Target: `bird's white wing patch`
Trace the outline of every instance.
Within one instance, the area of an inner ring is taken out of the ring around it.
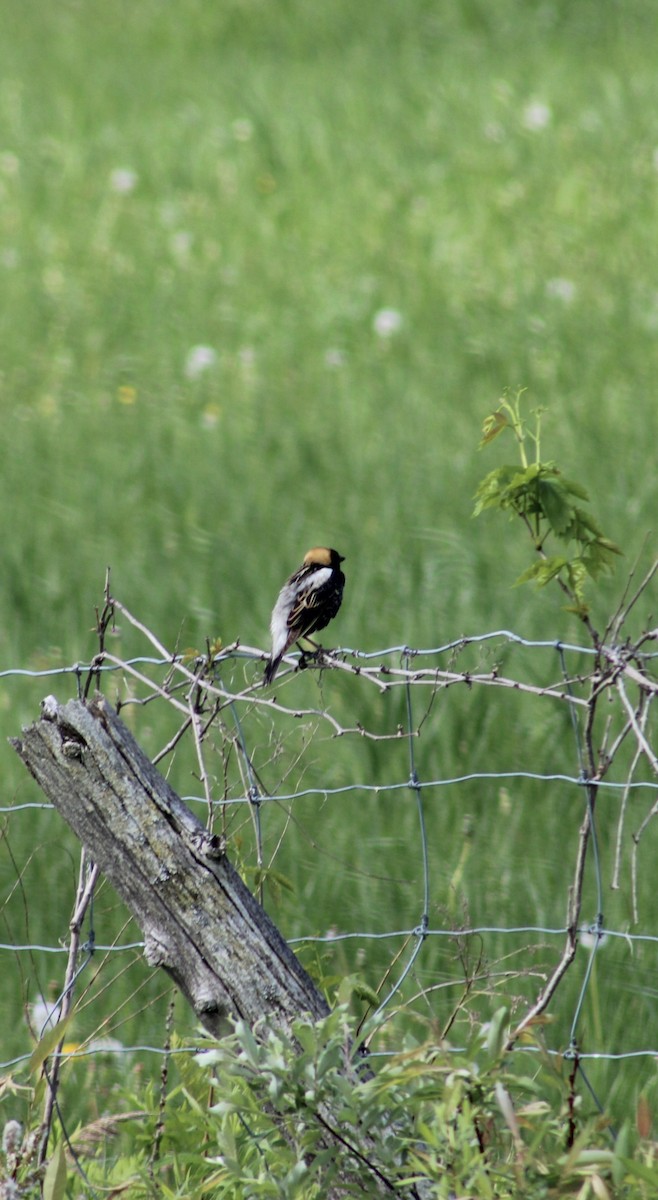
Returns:
[[[332,569],[329,567],[319,567],[302,581],[297,588],[297,595],[302,591],[309,591],[316,590],[329,581],[332,575]]]
[[[332,572],[331,567],[320,567],[293,583],[288,583],[282,588],[272,613],[270,628],[272,639],[272,654],[273,658],[284,652],[289,640],[289,618],[301,594],[317,590],[331,578]]]

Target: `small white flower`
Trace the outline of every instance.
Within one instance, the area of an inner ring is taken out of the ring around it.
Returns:
[[[549,297],[557,299],[561,301],[566,305],[571,304],[575,298],[576,292],[576,286],[574,282],[566,278],[556,277],[547,281],[546,288],[546,292]]]
[[[342,350],[336,347],[328,349],[325,353],[324,357],[325,367],[332,369],[337,369],[343,366],[345,362],[345,356]]]
[[[378,311],[373,318],[373,329],[377,336],[383,339],[389,338],[395,334],[401,329],[402,323],[402,317],[400,312],[391,308],[385,308]]]
[[[188,379],[196,379],[205,372],[214,367],[217,361],[217,352],[211,347],[203,345],[197,345],[190,349],[187,355],[185,365],[185,374]]]
[[[19,1150],[21,1145],[23,1132],[21,1124],[17,1120],[11,1119],[4,1125],[2,1140],[2,1148],[5,1155],[16,1154]]]
[[[118,194],[128,194],[134,190],[137,185],[138,179],[137,173],[133,170],[129,168],[117,168],[111,172],[109,181],[111,190]]]
[[[59,1005],[48,1004],[44,999],[41,998],[34,1001],[30,1006],[30,1015],[35,1034],[40,1039],[48,1029],[54,1028],[60,1019],[61,1009]]]
[[[545,103],[538,101],[534,101],[526,105],[523,111],[522,120],[523,126],[528,130],[534,132],[543,130],[550,124],[552,117],[552,113],[550,107]]]

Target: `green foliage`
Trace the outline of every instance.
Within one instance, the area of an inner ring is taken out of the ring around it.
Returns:
[[[25,1127],[15,1119],[6,1120],[2,1132],[2,1154],[0,1160],[0,1195],[8,1200],[13,1197],[34,1196],[39,1194],[41,1181],[44,1181],[44,1169],[39,1165],[38,1157],[41,1129],[38,1118],[33,1110],[31,1121]],[[62,1172],[60,1151],[56,1149],[53,1169],[47,1168],[49,1184],[61,1185]],[[8,1081],[4,1080],[5,1087]]]
[[[51,1054],[59,1042],[63,1040],[64,1034],[70,1022],[70,1015],[49,1028],[47,1028],[30,1057],[29,1068],[31,1072],[36,1072]]]
[[[28,1077],[27,1083],[6,1075],[0,1082],[0,1100],[4,1101],[4,1111],[20,1112],[22,1117],[20,1121],[14,1116],[5,1119],[2,1135],[2,1159],[0,1165],[0,1196],[7,1200],[17,1197],[42,1195],[44,1200],[62,1200],[66,1189],[67,1167],[63,1145],[54,1139],[51,1157],[45,1164],[40,1161],[41,1144],[44,1132],[41,1117],[46,1090],[46,1080],[43,1070],[44,1063],[61,1041],[69,1022],[66,1018],[45,1031],[25,1066]]]
[[[488,445],[504,431],[510,431],[517,441],[522,469],[515,465],[504,465],[493,470],[484,478],[477,489],[474,517],[489,509],[509,511],[522,519],[540,558],[523,571],[515,583],[533,582],[542,587],[554,579],[560,582],[570,599],[569,609],[584,619],[590,610],[585,598],[586,576],[596,579],[603,573],[613,571],[615,556],[622,553],[619,547],[604,535],[594,517],[576,502],[589,500],[588,493],[580,483],[566,478],[553,461],[542,462],[540,458],[541,407],[535,411],[535,430],[530,430],[521,414],[521,391],[514,399],[502,398],[496,411],[485,419],[480,448]],[[546,554],[545,546],[550,534],[565,544],[576,543],[575,552],[569,555]],[[525,444],[530,441],[535,445],[534,461],[528,461]]]
[[[152,1088],[137,1099],[151,1112],[141,1131],[141,1163],[133,1156],[118,1158],[104,1179],[105,1187],[126,1180],[128,1162],[134,1171],[130,1195],[135,1198],[158,1194],[170,1200],[202,1200],[206,1197],[282,1197],[288,1200],[319,1200],[340,1185],[347,1196],[409,1195],[413,1184],[422,1184],[424,1197],[468,1196],[472,1200],[502,1200],[521,1195],[531,1200],[572,1195],[611,1197],[617,1187],[634,1187],[626,1196],[649,1197],[658,1180],[651,1143],[634,1144],[627,1124],[614,1141],[604,1121],[587,1113],[577,1098],[568,1110],[569,1072],[548,1058],[536,1042],[506,1058],[503,1049],[508,1030],[506,1009],[498,1009],[487,1024],[475,1028],[464,1049],[414,1044],[397,1055],[349,1060],[355,1031],[345,1007],[339,1007],[317,1025],[300,1018],[287,1036],[264,1025],[253,1031],[238,1021],[232,1035],[194,1057],[177,1060],[180,1080],[167,1099],[161,1157],[151,1162],[150,1151],[158,1110]]]
[[[43,1200],[63,1200],[66,1191],[67,1169],[66,1159],[63,1145],[60,1141],[56,1146],[45,1171],[43,1182]]]
[[[72,1134],[72,1144],[92,1188],[128,1193],[132,1200],[202,1200],[227,1197],[321,1200],[339,1187],[343,1196],[409,1195],[417,1184],[423,1197],[469,1196],[469,1200],[550,1200],[570,1196],[653,1200],[658,1181],[655,1146],[648,1136],[652,1116],[642,1096],[638,1105],[638,1137],[627,1118],[617,1135],[572,1092],[573,1064],[548,1057],[539,1041],[527,1039],[511,1056],[504,1051],[509,1033],[508,1009],[498,1007],[484,1025],[474,1025],[464,1047],[411,1042],[397,1054],[352,1055],[357,1030],[344,1004],[320,1022],[296,1019],[288,1036],[264,1023],[253,1030],[238,1020],[231,1034],[215,1044],[176,1054],[169,1064],[171,1083],[164,1098],[151,1081],[135,1096],[126,1087],[114,1097],[118,1112]],[[40,1125],[37,1116],[25,1134],[16,1121],[7,1122],[3,1133],[0,1188],[5,1196],[36,1197],[42,1176],[43,1196],[56,1200],[66,1193],[67,1163],[59,1139],[43,1172],[33,1170]],[[127,1122],[118,1138],[122,1111]]]

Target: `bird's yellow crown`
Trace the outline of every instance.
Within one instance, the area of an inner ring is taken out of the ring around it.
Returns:
[[[314,547],[305,554],[303,561],[304,565],[314,565],[328,567],[334,567],[344,560],[344,556],[341,556],[335,549],[324,547]]]

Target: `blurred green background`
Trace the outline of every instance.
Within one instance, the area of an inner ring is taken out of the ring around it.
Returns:
[[[471,521],[474,488],[506,451],[477,452],[481,422],[505,388],[526,387],[528,406],[546,405],[543,452],[588,489],[603,528],[626,552],[615,577],[595,590],[593,620],[604,627],[637,555],[648,566],[656,502],[656,372],[658,341],[658,110],[656,106],[655,7],[646,0],[557,2],[386,0],[198,0],[43,4],[3,0],[0,46],[0,402],[2,415],[0,668],[39,668],[89,660],[107,565],[115,594],[169,647],[204,647],[207,637],[267,647],[269,614],[278,588],[311,544],[334,544],[346,557],[347,597],[328,641],[372,651],[388,645],[435,646],[467,634],[509,627],[525,637],[584,639],[556,594],[510,587],[529,559],[520,530],[490,516]],[[582,804],[581,795],[530,784],[513,792],[475,784],[428,796],[434,925],[472,919],[491,924],[562,924]],[[295,891],[272,899],[272,912],[286,933],[408,928],[421,916],[420,856],[414,801],[349,797],[336,803],[298,803],[275,863]],[[576,774],[576,753],[567,717],[508,697],[449,692],[418,753],[424,778],[509,769]],[[55,941],[65,935],[78,849],[53,813],[29,810],[4,819],[2,882],[4,942]],[[656,953],[614,945],[589,1016],[590,1049],[658,1045]],[[407,749],[398,743],[336,742],[307,732],[283,738],[295,783],[394,782],[408,777]],[[329,674],[320,696],[344,721],[392,729],[405,715],[400,697],[387,706]],[[26,1046],[20,1006],[56,972],[52,960],[9,957],[7,1056]],[[3,737],[35,717],[43,693],[74,694],[73,682],[2,680],[0,714]],[[393,951],[370,947],[337,951],[327,967],[379,982]],[[560,676],[557,662],[498,648],[470,661],[549,680]],[[597,1080],[604,1102],[643,1086],[654,1068],[603,1066]],[[427,945],[415,986],[459,976],[453,950]],[[2,762],[6,805],[39,798],[8,748]],[[161,1008],[143,1014],[134,1000],[124,1039],[161,1041]],[[619,891],[606,895],[605,914],[618,929],[631,920],[629,870]],[[606,889],[610,879],[618,805],[616,794],[601,812]],[[564,988],[554,1043],[564,1045],[583,972]],[[153,708],[133,718],[139,740],[153,749],[165,740]],[[642,929],[657,932],[648,851],[642,871]],[[104,942],[122,922],[108,891],[97,935]],[[318,678],[298,677],[285,693],[318,704]],[[118,653],[144,652],[145,646],[123,626]],[[284,818],[265,815],[272,849],[284,831]],[[491,961],[510,952],[510,940],[491,941],[483,951]],[[198,790],[188,765],[175,780],[182,792]],[[534,959],[524,939],[513,965],[529,970]],[[635,633],[653,610],[649,593],[637,610]],[[161,991],[160,980],[144,982],[142,995]],[[643,797],[634,828],[651,804]]]

